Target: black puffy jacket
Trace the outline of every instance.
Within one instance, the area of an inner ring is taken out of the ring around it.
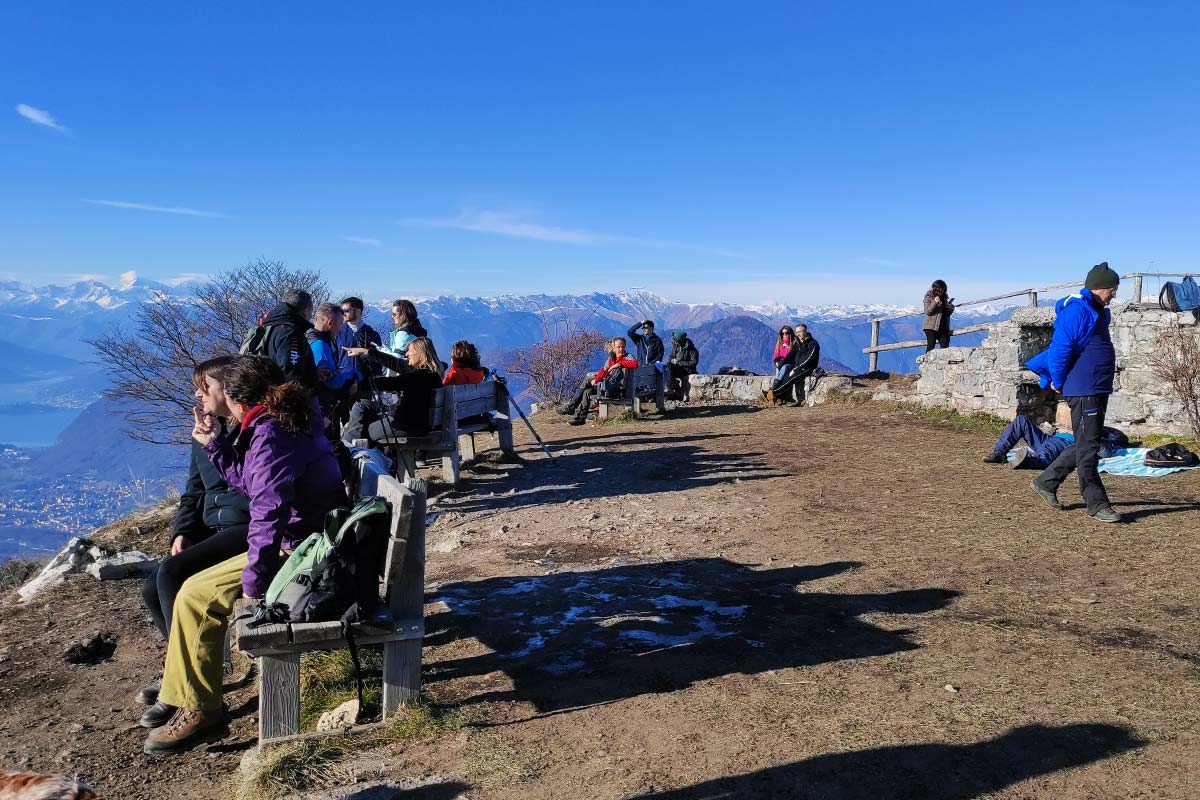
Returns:
[[[306,338],[306,333],[313,325],[293,306],[281,302],[263,316],[259,324],[270,328],[262,354],[276,362],[280,366],[288,380],[295,380],[314,392],[318,388],[319,382],[314,356]]]
[[[171,542],[178,536],[186,536],[193,544],[208,537],[212,532],[235,525],[247,525],[249,521],[249,497],[229,486],[220,473],[213,465],[201,445],[193,440],[188,479],[180,498],[170,534]]]

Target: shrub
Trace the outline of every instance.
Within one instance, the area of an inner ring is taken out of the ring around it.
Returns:
[[[1159,334],[1156,348],[1150,357],[1150,364],[1154,374],[1166,384],[1183,406],[1193,436],[1200,437],[1200,336],[1192,329],[1185,329],[1177,325]]]

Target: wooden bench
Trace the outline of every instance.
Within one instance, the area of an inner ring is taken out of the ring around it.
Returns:
[[[436,390],[431,414],[429,435],[416,437],[393,437],[379,440],[377,444],[395,456],[397,478],[416,476],[416,455],[418,451],[442,456],[443,479],[454,486],[458,486],[461,462],[474,459],[476,454],[474,438],[476,433],[495,432],[500,450],[511,455],[513,451],[513,434],[506,386],[496,381],[486,381],[473,385],[448,386]]]
[[[620,398],[608,398],[602,397],[598,399],[598,419],[607,419],[612,413],[613,407],[621,411],[629,407],[636,416],[642,414],[642,404],[652,398],[659,413],[665,413],[665,386],[663,373],[653,364],[637,367],[627,375],[625,383],[625,396]]]
[[[417,702],[420,693],[422,640],[424,633],[425,509],[427,490],[424,480],[410,478],[403,485],[370,461],[360,461],[359,495],[364,496],[378,495],[391,503],[391,527],[386,556],[381,569],[381,611],[374,619],[353,626],[356,645],[384,644],[382,712],[386,721],[402,703]],[[346,648],[341,622],[278,624],[249,628],[244,618],[236,622],[236,638],[241,651],[257,659],[260,679],[259,704],[259,744],[300,733],[300,661],[302,652]]]

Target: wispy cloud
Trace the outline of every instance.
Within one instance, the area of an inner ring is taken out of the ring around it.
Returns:
[[[586,246],[628,246],[702,251],[728,257],[742,257],[738,254],[727,250],[685,243],[597,232],[584,229],[550,226],[529,219],[526,215],[510,212],[467,209],[454,218],[409,218],[401,220],[401,224],[409,227],[451,229],[484,234],[556,243]]]
[[[55,120],[50,112],[21,103],[15,106],[15,109],[19,115],[32,122],[58,131],[64,133],[68,132],[67,128]]]
[[[355,236],[342,236],[341,238],[345,241],[356,244],[373,247],[379,247],[383,244],[379,239]]]
[[[86,199],[82,201],[91,204],[124,209],[208,218],[226,218],[225,214],[217,212],[207,211],[186,207],[168,207],[134,202],[105,200]]]
[[[166,285],[173,286],[179,286],[192,283],[197,283],[205,280],[209,278],[209,274],[205,273],[186,272],[172,277],[162,279],[160,282]]]

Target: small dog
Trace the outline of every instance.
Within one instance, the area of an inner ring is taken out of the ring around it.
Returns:
[[[88,786],[77,781],[65,778],[27,773],[13,773],[0,771],[0,800],[101,800]]]

